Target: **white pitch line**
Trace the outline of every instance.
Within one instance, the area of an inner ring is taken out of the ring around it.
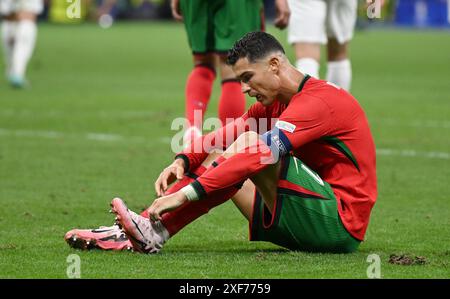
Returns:
[[[69,117],[73,115],[70,111],[64,110],[50,110],[37,112],[33,110],[28,110],[20,109],[22,110],[10,109],[2,109],[0,112],[0,116],[4,117],[27,118],[31,117],[36,118],[64,118]],[[88,111],[80,112],[83,116],[101,118],[125,118],[148,117],[153,117],[157,115],[157,111],[149,110],[145,110],[139,111],[135,110],[115,111],[97,110],[99,111]]]
[[[24,130],[12,130],[4,129],[0,128],[0,135],[10,135],[27,137],[31,137],[52,138],[60,138],[65,136],[62,133],[54,131],[44,131]]]
[[[388,118],[384,119],[373,119],[372,122],[375,123],[383,125],[394,126],[419,128],[423,129],[424,128],[448,129],[450,129],[450,121],[427,120],[419,120],[404,122],[400,121],[396,119],[391,119]]]
[[[377,156],[389,156],[412,157],[418,157],[430,159],[437,159],[450,160],[450,152],[423,151],[419,151],[411,149],[399,149],[377,148]],[[141,136],[125,136],[117,134],[98,133],[88,132],[90,133],[81,134],[81,138],[94,141],[103,142],[124,142],[129,143],[129,142],[145,144],[145,143],[150,144],[155,141]],[[19,130],[12,130],[0,128],[0,136],[36,137],[41,138],[57,139],[58,138],[80,138],[80,135],[74,134],[70,134],[54,131]],[[161,137],[156,139],[156,142],[170,145],[172,139],[169,137]]]
[[[450,159],[450,153],[446,152],[426,152],[409,149],[398,150],[392,149],[379,148],[376,152],[377,152],[377,155],[386,156],[392,156],[413,157],[420,157],[432,159],[443,159],[447,160]]]
[[[54,139],[59,138],[76,138],[80,139],[80,134],[70,134],[54,131],[46,131],[24,130],[12,130],[4,129],[0,128],[0,136],[5,135],[11,136],[28,137],[33,137]],[[127,137],[120,135],[116,134],[100,133],[95,133],[91,132],[89,133],[81,134],[82,138],[84,139],[103,142],[124,142],[147,143],[151,142],[146,138],[138,136],[133,136]],[[162,142],[166,142],[168,138],[164,137],[159,139]]]
[[[107,142],[116,141],[123,141],[124,139],[124,137],[120,135],[113,134],[97,133],[87,133],[86,136],[86,138],[90,140],[101,141],[109,141]]]

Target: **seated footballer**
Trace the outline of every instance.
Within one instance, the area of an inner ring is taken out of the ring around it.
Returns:
[[[250,241],[267,241],[292,250],[315,252],[350,253],[355,251],[363,240],[368,226],[371,211],[377,197],[376,162],[375,146],[364,111],[353,96],[344,90],[328,82],[316,79],[302,73],[290,64],[280,43],[270,34],[262,32],[251,32],[236,42],[228,54],[228,62],[242,84],[242,91],[257,100],[243,116],[215,131],[200,137],[176,156],[172,164],[163,170],[154,185],[159,197],[140,215],[129,210],[120,198],[114,198],[111,203],[112,210],[116,215],[116,225],[90,230],[73,229],[64,236],[70,246],[83,249],[97,248],[115,250],[131,249],[144,253],[158,253],[165,243],[184,227],[213,208],[231,199],[249,222]],[[257,127],[252,130],[246,124],[251,118],[257,121],[266,120],[270,127],[265,129]],[[209,140],[210,147],[201,146],[205,140]]]

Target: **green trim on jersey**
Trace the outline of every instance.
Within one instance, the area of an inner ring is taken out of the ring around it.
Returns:
[[[324,181],[314,172],[308,168],[298,159],[292,156],[285,156],[282,161],[282,167],[273,214],[271,214],[258,192],[256,192],[252,216],[250,223],[250,241],[268,241],[289,249],[313,252],[349,253],[356,251],[359,246],[360,241],[351,236],[344,226],[340,218],[334,193],[329,184]]]
[[[189,45],[194,54],[201,53],[214,52],[225,53],[233,46],[235,42],[247,33],[253,31],[260,31],[262,27],[262,20],[261,14],[263,6],[262,0],[180,0],[180,7],[188,38]]]
[[[351,151],[346,145],[346,144],[337,137],[333,136],[322,137],[323,141],[324,140],[329,144],[334,147],[342,153],[348,158],[349,158],[358,170],[359,172],[359,166],[355,157]]]

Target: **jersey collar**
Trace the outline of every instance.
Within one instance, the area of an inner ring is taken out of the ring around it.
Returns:
[[[297,94],[298,93],[303,89],[303,88],[305,84],[308,80],[309,78],[310,80],[311,76],[307,74],[306,73],[298,88]]]

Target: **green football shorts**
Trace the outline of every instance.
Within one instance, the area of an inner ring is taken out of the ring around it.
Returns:
[[[194,54],[198,54],[210,52],[225,53],[233,46],[236,41],[249,32],[262,30],[263,23],[262,18],[262,0],[180,0],[180,7],[188,38],[189,44]]]
[[[250,223],[250,241],[268,241],[292,250],[296,250],[312,252],[323,252],[346,253],[357,251],[360,241],[351,236],[342,223],[339,215],[335,196],[329,184],[324,181],[313,171],[296,158],[292,156],[285,156],[282,161],[276,201],[272,215],[266,206],[259,193],[255,192],[255,197],[252,216]]]

